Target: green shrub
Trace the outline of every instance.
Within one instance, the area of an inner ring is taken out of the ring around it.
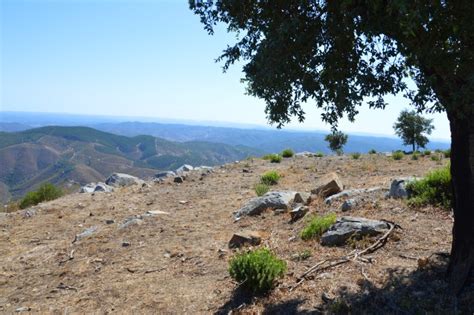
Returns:
[[[374,149],[372,149],[367,152],[370,154],[375,154],[378,152]]]
[[[37,191],[28,192],[20,202],[19,207],[22,209],[32,206],[44,201],[48,201],[56,199],[63,195],[63,193],[61,189],[49,183],[45,183],[40,186]]]
[[[428,156],[431,155],[431,151],[429,150],[425,150],[423,153],[424,156]]]
[[[282,151],[281,156],[284,158],[289,158],[294,156],[294,151],[290,149],[286,149]]]
[[[262,159],[265,160],[270,160],[274,154],[269,154],[262,156]]]
[[[395,160],[400,160],[404,157],[404,153],[400,151],[395,151],[394,153],[393,151],[392,158]]]
[[[351,154],[352,159],[359,159],[361,155],[360,153],[356,152]]]
[[[320,152],[316,152],[314,155],[316,157],[324,157],[324,153]]]
[[[280,163],[282,159],[282,157],[278,154],[269,154],[262,157],[262,159],[266,160],[270,160],[271,163]]]
[[[415,152],[414,152],[411,157],[412,160],[418,160],[420,155],[419,153]]]
[[[314,238],[319,238],[324,232],[328,230],[330,226],[336,222],[336,214],[332,213],[323,216],[313,216],[308,223],[301,233],[301,238],[304,240],[308,240]]]
[[[229,264],[229,274],[234,280],[241,284],[241,287],[253,293],[263,293],[273,288],[275,281],[275,279],[283,276],[287,269],[286,262],[277,258],[269,249],[258,249],[256,250],[238,254],[232,258]]]
[[[281,177],[281,175],[276,171],[268,171],[261,176],[261,182],[262,184],[271,185],[276,185]]]
[[[441,159],[439,155],[431,155],[431,160],[434,161],[440,161]]]
[[[258,196],[262,196],[268,192],[269,191],[269,187],[268,185],[263,183],[260,183],[255,185],[255,191],[257,195]]]
[[[428,173],[427,176],[422,179],[410,182],[406,186],[410,196],[409,200],[409,204],[413,206],[423,206],[429,204],[444,207],[442,208],[450,209],[452,197],[451,178],[450,167],[449,165],[445,167]]]
[[[444,151],[443,152],[445,158],[450,158],[451,154],[451,150],[450,149],[448,149]]]

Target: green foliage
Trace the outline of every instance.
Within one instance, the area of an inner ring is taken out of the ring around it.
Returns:
[[[361,154],[357,152],[351,154],[352,159],[356,159],[355,160],[360,158]]]
[[[320,152],[316,152],[314,155],[316,157],[324,157],[324,153]]]
[[[20,202],[19,207],[22,209],[32,206],[44,201],[48,201],[56,199],[63,195],[63,193],[61,189],[49,183],[45,183],[39,187],[37,191],[28,192]]]
[[[436,154],[432,155],[431,156],[431,160],[434,161],[440,161],[441,159],[440,155]]]
[[[424,148],[429,141],[425,134],[430,134],[434,128],[432,124],[432,119],[427,119],[418,114],[414,111],[403,110],[400,114],[396,122],[393,127],[395,129],[395,133],[402,139],[404,145],[411,145],[414,151],[420,147]]]
[[[420,155],[418,152],[414,152],[411,157],[412,160],[418,160]]]
[[[256,184],[254,188],[257,195],[258,196],[262,196],[268,192],[270,188],[269,187],[267,184],[263,183],[258,183],[260,184]]]
[[[348,137],[348,135],[340,131],[334,131],[330,134],[326,135],[325,140],[326,141],[328,142],[329,146],[330,149],[337,154],[340,155],[343,153],[343,146],[347,143]]]
[[[280,163],[282,159],[282,157],[278,154],[267,154],[262,157],[263,160],[268,160],[272,163]]]
[[[271,170],[273,171],[268,171],[262,175],[260,179],[262,184],[271,185],[276,185],[281,177],[281,176],[277,171]]]
[[[424,152],[423,150],[423,155],[426,156],[430,156],[431,155],[431,151],[429,150],[425,150]]]
[[[443,150],[443,154],[445,158],[450,158],[451,156],[451,151],[452,150],[448,149],[444,151]]]
[[[399,160],[403,159],[404,155],[404,153],[400,151],[396,151],[392,153],[392,158],[395,160]]]
[[[324,216],[313,216],[310,220],[306,226],[301,232],[301,238],[304,240],[308,240],[314,238],[319,238],[323,233],[329,229],[329,227],[335,223],[337,218],[335,213],[331,213]]]
[[[283,276],[287,269],[286,262],[277,258],[269,249],[258,249],[244,253],[238,254],[230,260],[229,267],[229,274],[234,280],[241,284],[241,287],[255,294],[266,292],[273,288],[276,279]]]
[[[372,149],[367,152],[370,154],[375,154],[378,152],[374,149]]]
[[[422,179],[408,183],[406,187],[410,195],[409,204],[416,206],[422,206],[430,204],[443,207],[444,208],[449,209],[451,205],[452,195],[451,179],[450,166],[448,165],[440,169],[428,173],[427,176]]]
[[[294,151],[291,149],[286,149],[282,151],[281,156],[285,158],[289,158],[294,156]]]

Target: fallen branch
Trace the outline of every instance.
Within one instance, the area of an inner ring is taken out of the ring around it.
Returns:
[[[372,259],[366,259],[359,256],[361,256],[372,253],[379,249],[385,245],[387,241],[389,236],[398,225],[392,222],[384,221],[389,225],[389,229],[386,233],[370,246],[363,250],[359,251],[355,250],[347,255],[338,258],[332,259],[327,259],[319,262],[310,268],[298,278],[295,286],[290,289],[290,292],[294,290],[299,286],[305,281],[307,276],[313,273],[318,272],[352,261],[372,262]]]

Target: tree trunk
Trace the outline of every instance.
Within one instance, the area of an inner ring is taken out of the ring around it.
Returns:
[[[452,141],[451,146],[451,170],[454,196],[453,200],[454,220],[452,246],[448,273],[450,280],[450,285],[453,293],[458,294],[465,284],[470,272],[474,266],[474,117],[466,117],[460,118],[456,115],[447,114],[450,121],[450,125]]]
[[[413,142],[412,145],[413,146],[412,153],[415,153],[416,149],[415,146],[415,142]]]

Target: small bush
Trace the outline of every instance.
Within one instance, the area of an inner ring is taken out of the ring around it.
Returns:
[[[427,156],[431,155],[431,151],[429,150],[425,150],[424,152],[423,150],[423,155],[426,156]]]
[[[255,185],[255,191],[258,197],[259,196],[263,196],[265,194],[269,191],[269,187],[268,185],[263,183],[258,183],[260,184]]]
[[[444,151],[443,152],[445,158],[450,158],[451,154],[451,150],[450,149],[448,149]]]
[[[269,154],[262,156],[262,159],[265,160],[270,160],[274,154]]]
[[[314,155],[316,157],[324,157],[324,153],[320,152],[316,152]]]
[[[263,293],[273,288],[276,279],[283,276],[287,269],[286,262],[277,258],[269,249],[258,249],[244,253],[238,254],[229,262],[229,274],[234,280],[241,284],[241,287],[253,293]]]
[[[286,149],[282,151],[281,156],[284,158],[289,158],[294,156],[294,151],[290,149]]]
[[[261,182],[262,184],[271,185],[276,185],[281,177],[281,175],[276,171],[268,171],[261,176]]]
[[[351,154],[352,159],[359,159],[361,155],[360,153],[356,152]]]
[[[262,157],[263,160],[268,160],[272,163],[280,163],[282,159],[282,157],[278,154],[269,154]]]
[[[22,209],[32,206],[44,201],[48,201],[56,199],[63,195],[63,193],[61,189],[49,183],[45,183],[39,187],[37,191],[28,192],[20,202],[19,207]]]
[[[445,167],[428,173],[427,176],[422,179],[411,182],[406,186],[410,196],[409,200],[409,204],[413,206],[422,206],[430,204],[443,207],[443,208],[450,209],[452,197],[451,178],[450,167],[449,165]]]
[[[415,152],[414,152],[411,157],[412,160],[418,160],[420,155],[419,153]]]
[[[439,155],[431,155],[431,160],[434,161],[440,161],[441,159]]]
[[[367,152],[370,154],[375,154],[378,152],[374,149],[372,149]]]
[[[336,222],[336,214],[331,213],[321,217],[319,216],[314,216],[309,222],[306,227],[302,230],[301,235],[302,240],[308,240],[314,238],[319,238],[324,232],[328,230],[330,226]]]
[[[404,153],[400,151],[395,151],[397,152],[393,152],[392,157],[395,160],[399,160],[403,159],[404,155]]]

